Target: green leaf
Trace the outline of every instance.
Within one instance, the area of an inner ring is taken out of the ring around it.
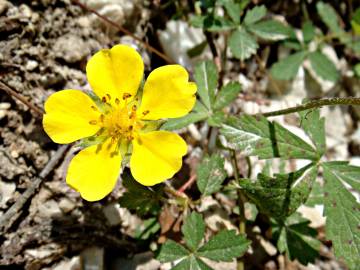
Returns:
[[[174,267],[170,270],[213,270],[213,269],[203,262],[201,259],[197,258],[193,255],[191,255],[179,263]]]
[[[223,5],[224,6],[227,13],[234,23],[239,24],[240,24],[240,15],[242,10],[240,4],[235,2],[233,1],[235,0],[228,0],[226,1],[222,1],[224,2]]]
[[[319,182],[315,181],[313,185],[312,190],[306,202],[306,206],[313,207],[315,207],[315,205],[323,205],[324,203],[324,192],[323,188]]]
[[[226,179],[226,172],[224,168],[224,160],[219,154],[214,154],[210,157],[205,157],[199,165],[197,169],[197,185],[201,193],[205,196],[210,195],[216,191],[220,190],[222,182]]]
[[[354,70],[357,77],[360,78],[360,63],[358,63],[354,66]]]
[[[338,19],[339,17],[338,15],[331,5],[321,1],[316,4],[317,11],[319,14],[322,20],[330,30],[336,34],[338,34],[342,35],[345,31],[339,26],[341,25]]]
[[[282,23],[278,21],[274,20],[268,20],[266,21],[258,22],[258,23],[251,25],[248,27],[249,31],[261,38],[271,40],[280,40],[285,39],[289,36],[290,32],[291,29],[286,26]]]
[[[311,21],[307,21],[303,24],[302,29],[303,38],[305,43],[308,43],[314,39],[315,35],[315,27],[313,25]]]
[[[229,39],[229,46],[231,51],[234,56],[242,61],[248,58],[252,55],[255,54],[258,48],[258,45],[256,41],[248,32],[243,29],[239,29],[241,30],[237,30],[232,33]]]
[[[190,250],[195,251],[198,247],[200,243],[204,236],[205,230],[205,224],[203,220],[201,215],[195,212],[193,212],[189,215],[188,215],[181,229],[184,236],[184,239],[186,244]]]
[[[207,45],[207,42],[205,41],[202,42],[196,45],[188,50],[187,51],[187,55],[191,58],[198,56],[202,54]]]
[[[305,58],[307,53],[303,51],[301,51],[287,57],[272,65],[271,70],[271,74],[272,74],[274,78],[281,80],[289,80],[293,78],[297,75],[299,68],[302,64]]]
[[[236,232],[233,230],[225,230],[220,232],[214,236],[205,244],[198,250],[197,254],[201,257],[205,257],[212,260],[217,261],[232,261],[232,259],[242,256],[246,251],[249,247],[250,241],[246,239],[246,237],[242,235],[236,235]]]
[[[208,119],[207,122],[209,126],[214,127],[220,127],[226,120],[226,116],[224,112],[220,111],[217,111],[211,115]]]
[[[161,127],[161,129],[166,130],[176,130],[181,128],[186,127],[191,124],[194,123],[201,121],[207,118],[210,115],[206,112],[191,112],[183,117],[170,119],[165,122]]]
[[[235,100],[241,90],[241,85],[237,82],[231,82],[224,86],[223,86],[217,95],[213,106],[214,110],[218,110],[222,109],[228,105],[234,100]]]
[[[360,205],[352,194],[347,189],[344,185],[345,182],[352,186],[359,193],[360,173],[360,167],[350,166],[345,162],[328,162],[323,163],[324,177],[325,182],[324,187],[324,194],[325,208],[324,212],[326,217],[326,235],[328,239],[331,239],[334,249],[336,257],[345,261],[350,269],[358,269],[360,262]]]
[[[263,174],[258,174],[258,180],[255,182],[249,179],[241,179],[239,182],[240,187],[249,199],[259,206],[259,208],[262,212],[280,220],[294,213],[301,204],[305,203],[309,195],[317,174],[317,167],[312,164],[310,164],[297,171],[286,174],[275,174],[273,178]]]
[[[128,189],[119,200],[120,205],[131,210],[135,210],[141,216],[148,213],[156,214],[160,209],[160,197],[163,191],[161,186],[154,186],[151,191],[149,188],[142,185],[135,181],[131,174],[126,170],[121,176],[124,187]]]
[[[299,213],[294,213],[292,216],[288,217],[282,225],[277,223],[273,224],[273,235],[277,242],[277,246],[280,252],[286,252],[291,261],[296,259],[304,265],[306,265],[311,262],[314,262],[319,255],[319,250],[322,243],[316,239],[317,233],[315,229],[309,227],[310,221],[301,217]]]
[[[214,32],[218,32],[231,30],[236,28],[236,24],[229,20],[221,16],[215,16],[211,14],[203,16],[193,16],[190,20],[190,24],[195,27],[204,29],[208,31]]]
[[[155,217],[153,217],[146,220],[144,220],[143,225],[136,228],[135,235],[134,237],[137,239],[143,240],[147,240],[148,239],[158,231],[160,230],[160,225]]]
[[[256,6],[250,10],[248,10],[245,16],[243,23],[246,25],[250,25],[262,19],[266,14],[267,8],[263,5],[260,6]]]
[[[213,61],[204,61],[195,66],[194,77],[196,81],[198,89],[197,92],[201,100],[206,107],[210,109],[213,102],[215,98],[215,94],[217,86],[218,80],[218,74],[216,66]]]
[[[326,150],[325,131],[325,119],[322,117],[320,117],[320,110],[318,109],[314,109],[312,110],[308,110],[300,112],[299,113],[301,120],[301,126],[310,138],[316,147],[319,155],[319,158],[324,154]]]
[[[232,149],[244,151],[245,154],[249,156],[259,156],[260,159],[265,159],[279,157],[284,159],[295,158],[303,159],[318,160],[318,156],[314,148],[300,138],[275,122],[268,121],[265,117],[257,116],[244,115],[237,118],[233,117],[229,117],[227,124],[221,128],[221,132],[225,137],[227,139],[228,145]]]
[[[313,52],[308,55],[311,65],[317,75],[321,77],[322,79],[335,82],[339,79],[339,75],[337,70],[335,66],[332,61],[329,60],[325,55],[320,52],[316,51],[318,52]]]
[[[158,260],[163,263],[178,260],[186,257],[190,255],[189,251],[184,248],[184,247],[172,240],[168,240],[161,246],[159,254],[157,256],[157,260]]]

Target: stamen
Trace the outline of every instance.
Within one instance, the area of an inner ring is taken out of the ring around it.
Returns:
[[[106,96],[107,96],[110,101],[111,99],[111,98],[110,94],[106,94]]]
[[[91,108],[92,109],[95,111],[97,111],[97,108],[96,107],[92,105]]]
[[[133,126],[131,124],[129,127],[129,131],[132,131],[133,130]]]
[[[132,111],[136,111],[137,107],[138,106],[134,105],[132,107]]]
[[[115,126],[120,130],[123,129],[116,123],[115,122]]]
[[[148,110],[143,111],[142,113],[144,116],[148,114],[150,111]]]
[[[91,125],[96,125],[97,123],[97,121],[95,120],[90,120],[89,123]]]
[[[131,97],[132,95],[128,93],[124,93],[123,96],[123,100],[127,100],[126,99]]]
[[[115,100],[116,105],[119,105],[120,103],[120,101],[117,97]]]
[[[100,116],[100,121],[103,122],[104,122],[104,119],[105,117],[102,113]]]
[[[107,102],[106,97],[104,95],[102,98],[102,102],[105,103]]]

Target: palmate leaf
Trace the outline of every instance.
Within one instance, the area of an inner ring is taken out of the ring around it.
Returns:
[[[218,74],[216,66],[213,61],[205,61],[198,64],[195,68],[194,75],[198,88],[197,92],[201,100],[207,109],[211,109],[211,104],[215,101],[215,96],[218,80]]]
[[[181,245],[172,240],[167,240],[161,247],[157,259],[161,262],[166,263],[164,262],[169,262],[181,259],[186,257],[190,255],[190,252]]]
[[[234,56],[242,61],[249,58],[251,55],[255,54],[258,48],[258,46],[257,42],[253,36],[249,34],[246,30],[242,29],[232,32],[232,33],[229,39],[229,46],[231,51]]]
[[[251,25],[248,27],[249,31],[261,38],[271,40],[279,40],[286,39],[290,34],[291,29],[286,26],[280,22],[275,20],[268,20],[266,21],[262,21],[255,24]]]
[[[215,154],[210,157],[205,157],[197,169],[197,185],[200,191],[204,196],[209,195],[219,190],[223,181],[225,180],[226,176],[226,172],[224,168],[224,159],[219,155]]]
[[[288,217],[282,224],[274,223],[273,226],[273,235],[277,242],[277,246],[280,252],[286,252],[287,256],[292,260],[298,259],[303,265],[307,265],[310,262],[314,262],[317,257],[318,257],[321,244],[319,240],[316,240],[317,232],[314,228],[309,227],[310,221],[301,217],[299,213],[295,213]]]
[[[212,268],[205,263],[200,259],[193,255],[190,255],[190,256],[186,258],[172,268],[172,270],[213,270],[213,268]]]
[[[331,31],[338,35],[343,36],[345,32],[340,26],[339,17],[335,10],[334,9],[330,4],[319,1],[316,5],[317,11],[319,14],[322,20]]]
[[[313,110],[308,110],[300,112],[299,113],[301,120],[301,126],[310,138],[316,147],[319,157],[319,158],[324,154],[326,150],[325,131],[325,119],[322,117],[320,117],[320,110],[318,109],[311,109]]]
[[[162,193],[162,187],[158,186],[154,186],[152,190],[142,185],[135,181],[135,180],[132,176],[129,171],[125,171],[121,176],[124,186],[127,190],[119,200],[120,206],[136,211],[138,215],[143,215],[147,213],[151,213],[153,214],[160,210],[160,197]]]
[[[272,74],[274,78],[281,80],[289,80],[293,78],[297,75],[298,71],[304,60],[307,54],[307,52],[301,51],[287,57],[272,65],[271,70],[271,74]]]
[[[275,122],[268,121],[265,117],[245,115],[237,118],[232,117],[228,119],[227,124],[222,125],[221,132],[227,140],[229,147],[236,150],[242,150],[246,155],[253,156],[259,156],[259,158],[264,159],[278,157],[286,159],[293,158],[316,160],[319,158],[315,149],[300,138]]]
[[[184,239],[186,243],[190,250],[195,251],[198,247],[205,234],[205,224],[200,214],[196,213],[197,212],[192,212],[186,219],[181,229],[184,236]]]
[[[165,122],[161,127],[161,129],[166,130],[174,130],[182,128],[194,123],[201,121],[205,119],[209,116],[208,112],[191,112],[183,117],[171,119]]]
[[[245,17],[243,23],[246,25],[250,25],[262,19],[266,14],[266,7],[263,5],[259,6],[256,6],[250,10],[249,9],[245,15]]]
[[[311,66],[317,75],[321,77],[322,79],[330,81],[335,82],[339,79],[339,74],[333,62],[328,59],[325,55],[318,51],[309,54],[308,57],[310,61]]]
[[[317,174],[317,167],[312,164],[310,164],[299,170],[288,174],[275,174],[274,177],[270,177],[263,174],[258,174],[258,179],[255,183],[248,179],[241,179],[239,182],[240,187],[248,198],[256,204],[261,211],[277,219],[282,219],[294,213],[301,204],[305,203],[309,195]]]
[[[230,82],[221,88],[217,95],[213,106],[214,110],[218,110],[222,109],[228,105],[234,100],[235,100],[241,90],[241,85],[237,82]]]
[[[242,235],[236,235],[235,230],[225,230],[220,232],[214,236],[205,244],[198,250],[197,254],[201,257],[205,257],[212,260],[217,261],[231,261],[233,258],[241,256],[245,253],[248,248],[250,244],[250,241],[246,239],[246,237]]]
[[[360,205],[352,194],[348,191],[344,185],[346,183],[353,187],[359,193],[360,177],[360,167],[350,166],[345,162],[328,162],[323,163],[324,177],[325,182],[324,187],[325,214],[326,218],[326,237],[332,241],[336,257],[345,261],[350,269],[358,269],[360,262]]]

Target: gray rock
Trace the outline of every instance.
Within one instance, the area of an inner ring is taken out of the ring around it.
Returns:
[[[90,49],[87,45],[83,40],[83,39],[75,35],[69,34],[59,37],[54,45],[54,49],[55,55],[56,57],[64,60],[68,63],[75,63],[85,59],[86,56],[90,54]]]

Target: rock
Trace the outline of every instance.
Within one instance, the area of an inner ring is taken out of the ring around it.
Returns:
[[[70,260],[66,260],[61,262],[54,267],[53,270],[76,270],[81,269],[81,263],[80,258],[81,257],[78,256],[74,257]]]
[[[2,13],[3,13],[7,10],[9,6],[9,2],[5,0],[0,0],[0,15],[2,15]]]
[[[0,180],[0,208],[4,208],[6,207],[6,203],[12,198],[15,192],[16,188],[16,187],[15,183],[11,182],[4,182]]]
[[[79,62],[84,59],[90,54],[90,49],[86,43],[85,43],[81,37],[72,34],[68,34],[58,38],[54,45],[53,49],[56,57],[64,60],[68,63],[74,63]]]
[[[32,71],[36,68],[38,67],[38,62],[34,60],[28,60],[25,66],[26,70],[31,71]]]
[[[103,212],[108,221],[110,225],[111,226],[115,226],[121,224],[121,221],[120,208],[119,204],[113,203],[114,204],[110,204],[105,207],[104,206]]]
[[[75,203],[70,200],[71,199],[66,198],[62,198],[59,203],[59,206],[61,210],[65,213],[68,213],[72,211],[75,207],[76,206]]]
[[[4,103],[0,103],[0,119],[4,118],[6,116],[7,112],[7,111],[11,106],[11,104],[6,102],[2,102]]]
[[[81,257],[83,265],[83,269],[102,270],[104,269],[104,248],[100,247],[90,247],[86,249],[81,253]]]
[[[61,216],[62,213],[58,203],[54,200],[49,200],[42,204],[40,204],[38,210],[39,210],[39,214],[40,216],[48,218],[51,217]]]

